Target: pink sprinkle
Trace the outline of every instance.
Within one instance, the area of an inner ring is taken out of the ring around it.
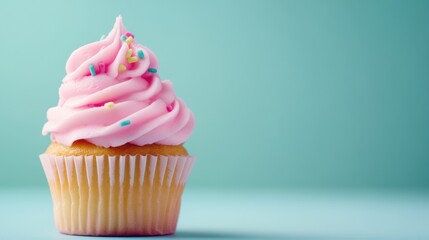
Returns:
[[[173,106],[172,105],[168,105],[167,107],[167,111],[170,112],[173,110]]]
[[[101,62],[98,64],[100,73],[105,73],[106,67],[104,63],[102,62]]]
[[[94,103],[92,104],[88,104],[87,106],[91,108],[104,106],[104,104],[98,103]]]
[[[135,36],[131,33],[127,32],[125,35],[127,38],[131,36],[133,39],[134,37]]]

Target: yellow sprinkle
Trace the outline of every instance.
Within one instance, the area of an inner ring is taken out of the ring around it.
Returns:
[[[108,102],[103,105],[107,108],[113,108],[115,106],[114,102]]]
[[[128,49],[126,54],[126,58],[130,58],[133,52],[133,50],[132,49]]]
[[[138,61],[139,60],[137,56],[132,56],[134,57],[131,57],[127,59],[128,61],[128,63],[133,63]]]
[[[132,43],[134,39],[130,36],[131,37],[128,37],[125,41],[128,45]]]
[[[118,68],[119,72],[122,72],[127,70],[126,66],[122,64],[120,64]]]

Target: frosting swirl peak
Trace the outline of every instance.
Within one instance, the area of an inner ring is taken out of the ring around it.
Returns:
[[[194,115],[180,98],[176,97],[171,82],[167,80],[161,81],[157,72],[158,62],[154,53],[144,46],[134,41],[134,36],[127,32],[119,15],[112,30],[106,38],[81,47],[73,52],[66,63],[66,73],[59,91],[59,105],[49,109],[47,115],[48,120],[45,124],[42,131],[43,135],[51,134],[51,140],[70,146],[74,141],[85,140],[99,146],[108,147],[115,147],[130,143],[140,146],[155,143],[166,145],[179,145],[186,141],[191,134],[194,126]]]

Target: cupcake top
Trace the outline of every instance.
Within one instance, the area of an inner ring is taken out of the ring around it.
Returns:
[[[129,143],[141,146],[154,143],[165,145],[179,145],[185,142],[191,134],[194,126],[194,115],[180,98],[176,97],[171,82],[167,80],[161,80],[158,74],[158,62],[156,56],[146,47],[134,41],[134,35],[126,30],[119,15],[112,30],[105,39],[83,46],[73,52],[66,63],[66,75],[59,90],[59,105],[49,109],[47,113],[47,120],[42,131],[43,135],[51,134],[51,140],[69,146],[77,140],[85,140],[98,146],[106,147],[116,147]]]

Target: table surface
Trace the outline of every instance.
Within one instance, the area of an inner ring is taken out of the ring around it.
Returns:
[[[335,239],[429,239],[429,193],[379,192],[292,191],[267,190],[259,191],[255,190],[239,191],[192,190],[187,189],[184,194],[179,222],[176,235],[155,237],[157,239],[279,239],[314,240]],[[47,187],[38,189],[0,189],[0,239],[63,240],[98,239],[98,237],[81,237],[64,235],[57,232],[53,223],[52,204]],[[140,237],[129,237],[127,238],[107,238],[110,239],[132,239]]]

